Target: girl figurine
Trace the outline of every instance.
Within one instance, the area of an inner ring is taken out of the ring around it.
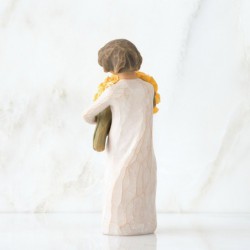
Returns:
[[[160,101],[160,96],[157,92],[158,88],[157,84],[151,76],[139,71],[142,62],[142,58],[139,52],[133,43],[125,39],[117,39],[109,42],[98,51],[98,62],[103,68],[105,72],[109,72],[114,75],[106,78],[104,82],[99,85],[98,91],[94,98],[95,101],[83,112],[83,119],[90,124],[96,124],[95,137],[101,137],[101,141],[96,138],[96,150],[101,152],[104,147],[106,154],[105,185],[102,215],[102,233],[108,235],[124,235],[122,236],[149,234],[154,233],[157,227],[156,204],[157,166],[153,144],[153,114],[159,110],[156,106]],[[104,141],[107,135],[107,142]]]

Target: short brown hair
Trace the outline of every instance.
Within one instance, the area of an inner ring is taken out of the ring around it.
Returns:
[[[135,45],[131,42],[125,39],[116,39],[109,42],[103,47],[98,51],[98,61],[99,65],[103,67],[105,72],[114,72],[115,74],[125,72],[135,71],[139,70],[142,62],[142,58],[140,53],[137,49]]]

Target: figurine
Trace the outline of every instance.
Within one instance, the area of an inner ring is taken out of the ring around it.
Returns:
[[[103,151],[106,153],[105,186],[103,202],[102,219],[102,233],[108,235],[138,235],[154,233],[157,227],[156,205],[157,167],[153,144],[153,114],[159,112],[156,106],[160,101],[160,96],[158,92],[158,86],[153,77],[139,71],[142,63],[142,58],[140,53],[133,43],[125,39],[116,39],[109,42],[98,51],[98,62],[103,68],[105,72],[109,72],[113,74],[111,77],[107,77],[104,82],[98,86],[98,91],[94,97],[94,102],[83,112],[83,118],[86,122],[96,125],[93,140],[93,149],[99,152]]]

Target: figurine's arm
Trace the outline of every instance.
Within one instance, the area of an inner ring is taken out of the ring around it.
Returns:
[[[116,86],[110,86],[94,101],[92,105],[91,105],[84,111],[83,115],[83,119],[87,122],[91,124],[96,124],[97,120],[96,121],[96,116],[110,105],[111,103],[113,92],[113,88]]]

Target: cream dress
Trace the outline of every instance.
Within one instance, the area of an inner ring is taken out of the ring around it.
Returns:
[[[152,85],[138,78],[134,79],[121,79],[115,84],[107,88],[101,95],[88,109],[84,111],[83,118],[88,123],[95,124],[95,116],[109,106],[111,107],[112,115],[112,122],[105,149],[106,157],[105,188],[104,191],[102,217],[102,230],[103,234],[114,235],[136,235],[153,233],[157,226],[156,207],[155,196],[156,198],[157,168],[153,145],[153,136],[152,132],[153,124],[153,105],[154,89]]]

